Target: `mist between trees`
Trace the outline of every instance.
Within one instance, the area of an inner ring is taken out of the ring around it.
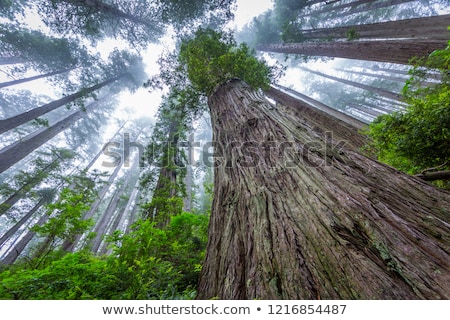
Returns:
[[[130,141],[129,133],[123,133],[123,143],[116,142],[109,142],[103,146],[102,153],[111,159],[100,162],[102,167],[111,168],[119,166],[130,167],[130,161],[131,153],[137,149],[140,167],[163,167],[174,166],[182,169],[188,166],[213,168],[221,166],[228,168],[235,166],[250,167],[256,167],[259,163],[264,161],[269,167],[281,166],[287,168],[298,166],[332,166],[334,156],[343,153],[342,149],[346,146],[347,141],[338,141],[332,144],[333,132],[329,131],[325,133],[325,142],[319,139],[306,142],[284,141],[234,141],[224,145],[217,141],[166,141],[154,142],[146,146],[136,141]],[[157,159],[146,157],[146,154],[160,154],[172,149],[185,150],[186,154],[191,155],[194,149],[199,159],[197,160],[190,156],[183,161],[172,161],[168,159],[164,162],[157,161]],[[311,158],[312,154],[321,155],[323,159]],[[232,153],[237,151],[238,157],[228,158]]]

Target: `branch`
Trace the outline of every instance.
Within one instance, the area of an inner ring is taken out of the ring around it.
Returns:
[[[443,170],[445,171],[429,172],[422,172],[424,173],[414,175],[414,176],[426,181],[443,180],[450,180],[450,170]]]

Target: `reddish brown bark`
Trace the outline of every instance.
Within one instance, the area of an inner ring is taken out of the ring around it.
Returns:
[[[450,242],[448,217],[450,205],[449,193],[436,189],[422,181],[368,158],[330,138],[325,131],[334,131],[332,125],[319,132],[307,118],[301,121],[287,108],[270,104],[262,94],[251,90],[243,81],[233,80],[219,86],[209,99],[212,120],[216,159],[214,196],[209,229],[209,240],[198,289],[198,299],[245,299],[450,299],[450,264],[449,254]]]

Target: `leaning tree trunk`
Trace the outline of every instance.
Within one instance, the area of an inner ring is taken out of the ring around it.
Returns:
[[[320,40],[339,39],[343,40],[348,39],[350,30],[355,32],[358,39],[397,39],[401,38],[406,39],[439,39],[448,40],[449,36],[448,27],[450,19],[450,15],[439,15],[437,16],[425,17],[383,22],[368,24],[363,24],[330,28],[302,30],[302,35],[303,39],[314,40]]]
[[[42,74],[26,78],[0,83],[0,88],[9,87],[7,86],[12,86],[40,79],[60,74],[66,73],[70,71],[75,69],[75,67],[71,67],[71,68],[64,69],[51,72],[44,74]]]
[[[49,103],[40,107],[35,108],[31,110],[6,119],[0,121],[0,134],[17,127],[18,126],[24,124],[60,107],[76,100],[76,99],[84,97],[91,93],[104,87],[105,86],[111,84],[123,76],[116,76],[105,81],[88,88],[85,88],[75,93]]]
[[[216,153],[214,197],[210,220],[208,245],[199,283],[197,298],[242,299],[450,299],[449,229],[448,216],[450,205],[449,193],[441,191],[426,183],[366,157],[334,140],[328,134],[313,129],[308,122],[300,121],[281,105],[276,107],[266,100],[261,93],[253,91],[243,81],[233,80],[218,87],[209,99]],[[326,130],[332,131],[334,127],[330,126]]]
[[[383,40],[381,41],[354,41],[344,42],[340,41],[330,42],[307,43],[270,44],[257,46],[259,51],[274,52],[290,54],[300,54],[312,56],[323,56],[344,58],[371,61],[386,62],[402,64],[408,64],[411,58],[416,57],[422,58],[430,56],[429,54],[438,49],[444,49],[447,45],[446,41],[442,40]]]
[[[300,68],[310,73],[335,81],[343,83],[347,85],[348,85],[375,93],[383,97],[384,97],[398,101],[404,100],[403,99],[403,98],[400,94],[392,92],[379,88],[357,82],[344,79],[332,76],[305,68]]]

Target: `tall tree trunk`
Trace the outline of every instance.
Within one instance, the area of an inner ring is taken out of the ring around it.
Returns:
[[[31,210],[26,213],[21,219],[0,238],[0,247],[11,237],[23,226],[40,207],[46,203],[46,199],[45,198],[41,198],[34,206]]]
[[[0,261],[0,266],[1,264],[5,265],[9,265],[14,263],[23,251],[31,240],[32,240],[36,233],[36,232],[30,230],[21,238],[19,242],[17,242],[7,255]],[[36,225],[41,226],[49,219],[49,215],[43,214],[36,224]]]
[[[397,93],[392,92],[382,89],[360,83],[332,76],[319,72],[311,70],[306,68],[301,68],[306,71],[320,76],[335,81],[339,82],[365,90],[375,93],[381,96],[395,100],[400,101],[403,99],[401,95]]]
[[[87,220],[92,218],[100,205],[103,201],[111,185],[116,178],[122,166],[121,164],[116,166],[113,172],[108,179],[108,180],[99,193],[97,198],[91,206],[89,210],[85,213],[82,219]],[[64,251],[73,252],[75,251],[75,248],[84,235],[80,234],[71,239],[66,239],[63,243],[62,248]]]
[[[48,128],[44,128],[30,134],[22,140],[15,143],[0,150],[0,173],[3,172],[38,148],[61,132],[69,127],[79,120],[85,117],[87,112],[88,112],[98,104],[97,100],[86,107],[85,111],[81,110],[76,111],[54,124]]]
[[[301,112],[310,112],[315,108],[323,112],[332,117],[332,121],[335,121],[337,119],[344,122],[352,127],[359,129],[362,129],[366,127],[365,123],[343,112],[330,107],[297,91],[278,85],[272,87],[267,93],[268,96],[275,99],[277,101],[279,101],[283,104],[291,106],[297,106],[306,110]],[[328,120],[324,118],[318,118],[319,123],[323,123]],[[318,110],[314,116],[315,117],[320,117]],[[355,132],[351,132],[351,136],[353,136]],[[288,98],[290,94],[291,98]],[[298,102],[295,100],[300,100]],[[300,102],[301,100],[303,104]]]
[[[78,92],[65,97],[42,106],[9,118],[8,119],[0,120],[0,134],[12,129],[31,120],[35,119],[40,116],[56,109],[64,105],[74,101],[79,98],[86,96],[90,93],[100,89],[105,86],[114,82],[122,76],[116,76],[94,86],[81,90]]]
[[[55,71],[48,73],[30,77],[11,81],[0,83],[0,88],[16,85],[23,83],[48,77],[68,72],[75,69],[75,67],[71,67],[73,68],[69,68]]]
[[[450,36],[447,28],[450,20],[450,15],[441,15],[439,16],[425,17],[384,22],[369,24],[364,24],[322,29],[303,30],[302,33],[303,38],[309,40],[329,40],[330,38],[334,40],[349,38],[349,31],[355,32],[358,39],[431,39],[448,40]]]
[[[368,0],[358,0],[355,1],[335,6],[327,6],[323,9],[312,12],[310,15],[315,16],[323,13],[327,13],[333,11],[339,10],[339,15],[348,15],[356,13],[361,12],[382,8],[413,1],[414,0],[396,0],[380,1]],[[341,10],[348,8],[352,8],[348,10]]]
[[[118,204],[125,190],[129,184],[131,179],[132,175],[131,173],[126,173],[126,176],[121,186],[116,189],[107,207],[100,217],[95,226],[94,231],[96,235],[92,242],[91,251],[94,253],[100,252],[100,247],[104,239],[104,237],[107,233],[107,229],[114,217],[115,212]],[[131,169],[136,168],[139,159],[134,159]]]
[[[378,73],[379,74],[370,73],[366,72],[362,72],[351,70],[347,70],[336,68],[336,70],[348,73],[365,76],[376,78],[393,81],[394,82],[399,82],[405,84],[407,79],[405,78],[400,77],[396,77],[392,75],[386,75]],[[437,82],[433,82],[424,80],[426,81],[421,81],[421,85],[426,86],[431,86],[437,84]]]
[[[48,176],[49,171],[55,169],[60,159],[55,159],[44,167],[42,170],[42,174],[38,173],[12,194],[4,201],[0,205],[0,216],[7,212],[11,207],[15,204],[27,193],[35,186],[42,181]]]
[[[276,44],[270,44],[257,46],[259,51],[274,52],[289,54],[300,54],[312,56],[323,56],[344,58],[371,61],[388,62],[402,64],[408,64],[411,58],[416,57],[428,57],[430,53],[438,49],[444,49],[446,46],[446,41],[438,40],[384,40],[382,41],[358,41],[340,42],[302,43]]]
[[[335,130],[328,122],[321,133],[311,129],[312,124],[301,121],[280,104],[277,108],[268,102],[260,92],[255,92],[243,82],[235,79],[219,86],[209,98],[214,137],[216,158],[214,196],[209,228],[209,240],[200,278],[197,299],[244,299],[450,299],[450,263],[449,254],[450,236],[448,218],[450,203],[449,193],[435,188],[416,178],[409,176],[349,149],[324,132]]]
[[[383,114],[382,112],[372,109],[366,106],[360,105],[355,103],[347,105],[350,108],[352,108],[363,112],[374,118],[378,117],[379,115]]]
[[[0,65],[18,64],[21,64],[27,62],[29,61],[21,57],[11,57],[5,56],[7,57],[0,57]]]
[[[125,19],[137,24],[141,24],[149,28],[154,29],[155,25],[150,21],[140,18],[136,16],[123,11],[114,6],[111,5],[100,0],[62,0],[62,1],[73,5],[85,7],[90,8],[97,12],[101,13],[108,14],[117,18],[121,19]]]

